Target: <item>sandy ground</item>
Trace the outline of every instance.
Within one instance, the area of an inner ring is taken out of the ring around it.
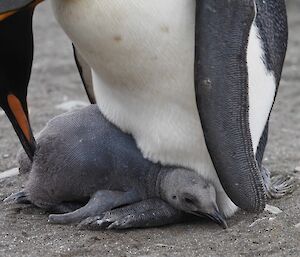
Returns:
[[[229,229],[225,230],[206,220],[191,224],[181,224],[162,228],[144,229],[121,232],[101,231],[95,232],[78,230],[75,226],[57,226],[48,224],[46,214],[41,210],[31,207],[0,204],[0,256],[123,256],[191,256],[300,256],[300,189],[292,194],[280,200],[272,201],[268,204],[279,207],[283,211],[278,214],[272,214],[266,211],[260,215],[248,214],[241,212],[229,221]],[[48,4],[43,4],[38,9],[35,16],[35,33],[36,47],[35,60],[29,94],[29,102],[33,128],[36,132],[40,130],[50,118],[62,112],[57,106],[68,101],[80,101],[84,103],[88,103],[80,82],[72,57],[71,45],[54,20]],[[271,120],[271,133],[265,160],[266,165],[275,173],[292,173],[300,179],[300,171],[295,173],[295,167],[300,166],[300,49],[300,2],[288,0],[289,7],[290,37],[289,49],[278,99]],[[20,145],[6,117],[0,112],[0,172],[16,166],[16,153]],[[24,178],[16,176],[11,178],[0,179],[0,200],[19,190],[24,183]]]

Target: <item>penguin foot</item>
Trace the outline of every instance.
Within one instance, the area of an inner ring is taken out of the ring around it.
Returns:
[[[286,175],[279,175],[271,178],[271,184],[267,192],[267,196],[270,198],[280,198],[288,194],[291,194],[295,189],[296,183],[296,179],[290,176]]]
[[[28,198],[28,196],[25,191],[19,191],[21,192],[14,193],[12,194],[8,197],[3,200],[3,202],[7,203],[24,204],[31,204],[31,202]]]
[[[133,228],[151,227],[155,227],[165,225],[172,224],[180,221],[182,217],[182,213],[178,210],[175,209],[165,202],[160,199],[148,199],[143,201],[109,211],[105,212],[103,216],[99,216],[88,218],[80,223],[79,226],[80,229],[98,230],[101,229],[113,229],[117,230]]]
[[[296,180],[294,177],[287,175],[279,175],[272,177],[271,178],[270,173],[268,169],[263,166],[262,167],[262,174],[264,182],[265,190],[266,194],[269,199],[277,199],[282,197],[293,192],[295,190],[296,184]]]
[[[107,224],[103,224],[106,222],[102,221],[104,214],[103,214],[99,216],[89,217],[80,222],[77,227],[82,230],[86,229],[87,230],[96,230],[103,229],[107,227]]]
[[[93,217],[101,214],[106,211],[108,211],[114,208],[135,202],[137,200],[136,195],[132,192],[126,192],[105,190],[101,190],[94,194],[86,205],[72,212],[61,214],[53,214],[49,215],[48,221],[51,223],[60,224],[65,224],[78,223],[85,219],[89,217]]]

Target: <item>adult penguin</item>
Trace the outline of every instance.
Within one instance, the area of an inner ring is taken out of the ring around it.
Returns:
[[[252,0],[164,0],[115,1],[107,0],[74,1],[62,0],[52,0],[53,9],[59,22],[75,46],[75,55],[86,86],[92,82],[97,103],[102,113],[113,123],[123,130],[132,134],[144,156],[152,161],[182,166],[195,170],[207,180],[214,184],[217,192],[217,203],[225,216],[231,216],[236,209],[236,205],[245,210],[258,212],[263,210],[265,205],[265,193],[261,163],[267,137],[268,120],[279,83],[287,44],[287,26],[285,4],[283,0],[256,1]],[[0,12],[9,19],[16,9],[28,9],[32,1],[18,0],[15,9],[11,1],[3,0],[0,5]],[[3,87],[12,87],[9,83],[0,87],[1,93],[7,98],[7,94]],[[4,45],[12,51],[22,46],[20,42],[14,46]],[[26,88],[27,84],[25,80],[18,87]],[[0,61],[5,64],[7,58]]]

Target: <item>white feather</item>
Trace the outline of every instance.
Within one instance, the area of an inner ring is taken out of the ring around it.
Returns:
[[[255,23],[253,23],[250,33],[248,49],[247,55],[249,86],[249,117],[250,129],[252,140],[252,144],[254,153],[256,153],[259,142],[267,121],[274,100],[276,89],[276,83],[274,75],[272,72],[268,71],[266,66],[264,62],[264,52],[262,46],[262,41],[259,34],[259,31]]]

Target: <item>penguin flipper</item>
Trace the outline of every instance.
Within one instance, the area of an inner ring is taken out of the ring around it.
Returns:
[[[27,89],[30,77],[33,58],[33,43],[32,20],[34,7],[31,6],[27,8],[22,8],[4,19],[0,20],[0,57],[0,105],[10,120],[22,144],[25,151],[31,160],[32,159],[35,151],[36,145],[34,137],[30,126],[27,103]],[[4,1],[1,1],[2,13],[5,9]],[[16,2],[14,1],[6,1],[9,2]]]
[[[0,21],[6,18],[14,13],[20,9],[25,7],[31,4],[32,3],[37,2],[34,0],[20,0],[16,1],[6,0],[1,0],[0,3]]]
[[[95,104],[96,102],[94,91],[93,89],[92,72],[90,67],[86,62],[74,45],[73,43],[73,48],[75,61],[79,72],[86,91],[88,97],[91,104]]]
[[[256,1],[257,13],[256,24],[258,28],[262,43],[262,47],[264,51],[264,62],[268,71],[274,76],[275,80],[275,92],[272,105],[268,115],[270,115],[278,90],[280,82],[281,76],[282,71],[287,49],[288,37],[288,27],[285,0],[271,0],[267,2]],[[264,130],[260,138],[256,153],[256,157],[259,167],[262,167],[262,162],[268,138],[269,122],[269,116],[265,125]]]
[[[252,145],[249,120],[248,78],[247,61],[247,45],[251,27],[255,17],[255,4],[253,0],[242,1],[236,0],[231,1],[207,0],[197,1],[196,30],[195,85],[197,104],[199,113],[207,146],[216,170],[225,191],[234,203],[241,208],[248,211],[260,212],[264,209],[266,198],[264,190],[262,177],[255,156]]]
[[[261,169],[266,146],[267,144],[269,129],[269,121],[267,121],[263,132],[258,145],[256,153],[256,160],[258,164],[260,169]]]
[[[7,0],[1,0],[0,3],[0,21],[1,21],[14,14],[19,10],[30,6],[34,8],[41,0],[13,0],[15,1]]]
[[[262,188],[271,184],[266,183],[262,161],[268,136],[268,121],[277,93],[286,52],[288,35],[285,0],[273,0],[265,2],[249,0],[245,1],[198,1],[197,4],[195,82],[198,108],[208,149],[222,184],[226,192],[236,205],[248,211],[263,211],[267,191]]]

